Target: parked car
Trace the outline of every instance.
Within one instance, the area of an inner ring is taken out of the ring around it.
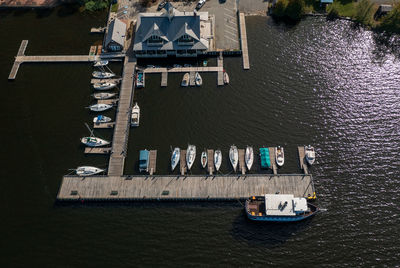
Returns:
[[[157,9],[158,11],[162,9],[166,4],[167,2],[164,0],[162,0],[158,6]]]
[[[196,6],[196,10],[202,9],[200,8],[205,4],[206,0],[199,0],[199,1]]]

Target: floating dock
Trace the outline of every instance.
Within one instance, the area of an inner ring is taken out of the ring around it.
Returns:
[[[277,168],[275,152],[275,147],[270,147],[268,148],[269,150],[269,154],[270,158],[271,168],[273,170],[273,174],[277,175]]]
[[[246,172],[245,159],[245,150],[243,149],[238,149],[239,170],[243,176]]]
[[[106,123],[94,123],[94,129],[110,129],[114,127],[115,123],[116,122],[108,122]]]
[[[223,56],[221,51],[220,54],[218,58],[217,59],[217,65],[220,69],[217,74],[217,84],[218,86],[222,86],[224,85],[223,74]]]
[[[186,174],[187,170],[186,161],[186,151],[188,150],[181,150],[180,153],[180,172],[182,176]]]
[[[149,155],[149,174],[152,175],[156,172],[156,162],[157,154],[157,150],[150,150]]]
[[[242,54],[243,64],[243,69],[248,70],[246,69],[250,69],[248,52],[247,37],[246,26],[245,21],[245,17],[244,13],[240,12],[239,14],[239,18],[240,38]]]
[[[303,170],[304,174],[308,174],[308,165],[305,158],[305,150],[304,146],[298,146],[298,152],[300,168],[301,169]]]
[[[92,27],[90,31],[90,33],[104,33],[106,29],[106,27]]]
[[[92,78],[91,80],[91,84],[102,83],[108,82],[112,83],[116,83],[117,84],[121,82],[122,78],[118,78],[104,79],[100,79]]]
[[[19,67],[22,62],[21,62],[16,59],[14,62],[14,63],[8,78],[10,80],[14,80],[16,77],[17,73],[19,69]],[[16,58],[19,57],[23,56],[25,55],[25,51],[28,44],[28,40],[23,40],[20,45],[19,50],[18,50]]]
[[[116,105],[118,103],[119,99],[107,99],[103,100],[98,100],[98,102],[96,103],[101,104]]]
[[[85,149],[84,153],[87,154],[110,154],[111,150],[111,147],[85,147]]]
[[[166,72],[162,72],[161,75],[161,87],[166,87],[167,85],[168,77],[168,73]]]
[[[57,196],[57,201],[134,201],[167,200],[184,201],[188,200],[199,201],[228,201],[243,200],[254,195],[274,194],[278,193],[283,194],[292,194],[297,197],[315,198],[315,191],[311,175],[270,175],[264,175],[228,176],[178,176],[174,175],[168,176],[99,176],[88,177],[68,176],[63,177],[62,183]]]
[[[207,149],[207,157],[208,161],[207,166],[209,173],[209,175],[212,175],[214,171],[214,150],[210,149]]]

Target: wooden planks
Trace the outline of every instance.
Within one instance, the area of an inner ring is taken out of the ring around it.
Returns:
[[[243,65],[243,69],[250,69],[248,52],[247,37],[246,26],[245,21],[245,17],[244,13],[240,12],[239,17],[240,38],[241,44],[242,55]]]
[[[166,72],[162,72],[161,75],[161,87],[167,87],[168,75],[168,73]]]
[[[186,151],[188,150],[181,150],[180,153],[180,172],[182,176],[186,174],[187,170],[186,161]]]
[[[302,169],[305,174],[308,174],[308,166],[306,162],[305,155],[305,150],[304,146],[298,146],[298,150],[299,160],[300,169]]]
[[[169,68],[147,68],[143,69],[143,72],[146,73],[161,73],[165,72],[172,73],[184,73],[189,72],[187,73],[194,72],[214,72],[223,71],[223,67],[219,67],[212,66],[208,67],[189,67]]]
[[[92,78],[91,80],[91,84],[101,83],[110,82],[119,84],[117,83],[121,82],[122,78],[118,78],[104,79],[100,79]]]
[[[193,71],[192,70],[189,74],[189,86],[195,86],[195,72]]]
[[[212,175],[214,171],[214,150],[212,149],[207,149],[207,155],[208,161],[207,165],[208,167],[209,175]]]
[[[84,153],[87,154],[109,154],[111,151],[111,147],[86,147]]]
[[[143,200],[222,200],[232,200],[245,199],[252,195],[275,194],[275,193],[286,194],[292,194],[297,197],[313,197],[315,192],[311,175],[282,175],[260,174],[241,176],[235,175],[229,176],[202,176],[198,175],[192,176],[128,176],[98,176],[82,178],[75,176],[64,176],[57,198],[62,201],[73,200],[113,201],[122,200],[126,201]]]
[[[277,166],[275,156],[275,147],[270,147],[268,148],[269,150],[269,154],[270,158],[271,168],[273,170],[273,174],[277,174]]]
[[[149,155],[149,174],[152,175],[156,172],[156,162],[157,154],[157,150],[150,150]]]
[[[28,40],[22,40],[21,44],[20,45],[19,49],[17,53],[17,56],[15,60],[11,70],[8,78],[9,80],[13,80],[15,79],[19,69],[20,65],[22,62],[18,60],[17,61],[17,57],[24,56],[25,51],[28,44]]]
[[[74,62],[93,62],[99,59],[99,57],[94,55],[61,55],[49,56],[43,55],[45,56],[18,56],[17,55],[16,60],[22,63],[23,62]]]
[[[115,123],[116,122],[108,122],[106,123],[94,123],[94,129],[109,129],[114,127]]]
[[[245,159],[245,150],[243,149],[238,149],[239,165],[239,172],[240,170],[243,176],[246,172]]]
[[[29,40],[22,40],[21,45],[20,43],[20,47],[17,53],[17,56],[21,56],[25,55],[25,51],[27,47]]]
[[[96,103],[101,104],[116,105],[118,103],[119,99],[107,99],[103,100],[98,100],[98,102]]]
[[[217,74],[217,84],[218,86],[222,86],[224,85],[223,76],[223,56],[221,51],[220,54],[218,58],[217,59],[217,65],[220,69]]]

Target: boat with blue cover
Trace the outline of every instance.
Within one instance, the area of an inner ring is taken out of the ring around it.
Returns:
[[[269,148],[259,148],[260,152],[261,168],[262,168],[266,169],[271,167],[270,157],[269,152]]]
[[[144,72],[139,72],[137,73],[136,82],[136,87],[139,88],[145,87],[145,76]]]
[[[140,151],[139,162],[139,171],[141,172],[146,171],[144,172],[148,172],[149,168],[149,151],[145,149]]]
[[[313,216],[320,211],[318,207],[310,203],[303,197],[295,197],[291,194],[266,194],[263,196],[253,196],[246,200],[245,205],[245,211],[248,218],[255,221],[278,222],[295,222],[307,219]]]

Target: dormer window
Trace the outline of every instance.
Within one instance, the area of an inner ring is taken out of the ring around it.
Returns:
[[[186,34],[182,35],[178,40],[178,43],[181,45],[192,45],[194,43],[194,39],[190,36]]]
[[[153,46],[163,45],[163,41],[161,37],[160,39],[160,37],[156,35],[152,35],[148,40],[147,43],[148,41],[148,45],[155,45]]]

